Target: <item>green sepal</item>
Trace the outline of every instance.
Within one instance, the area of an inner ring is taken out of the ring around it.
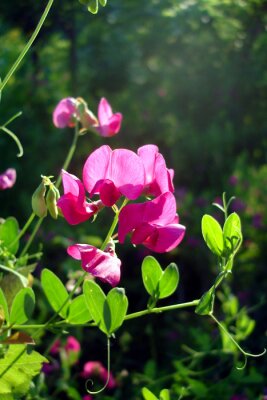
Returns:
[[[15,255],[18,250],[19,246],[19,241],[17,241],[13,244],[12,244],[16,239],[19,234],[19,226],[17,220],[13,217],[9,217],[3,222],[5,223],[0,224],[0,243],[1,245],[1,241],[4,246],[8,248],[9,252]]]
[[[69,302],[67,300],[69,295],[63,283],[53,272],[48,269],[43,269],[41,276],[41,284],[48,301],[52,307],[54,311],[58,313],[61,317],[66,318],[68,313]],[[62,309],[61,308],[66,301],[66,303]]]
[[[52,218],[57,219],[58,217],[58,213],[57,200],[58,200],[60,195],[58,190],[56,187],[52,186],[51,186],[48,191],[47,195],[46,196],[46,202],[47,208]]]
[[[40,218],[42,218],[46,216],[47,214],[47,208],[45,200],[46,186],[44,183],[43,179],[42,181],[35,191],[32,196],[32,209],[35,214]]]
[[[202,221],[202,234],[205,241],[207,245],[212,252],[218,256],[222,256],[224,248],[224,241],[223,232],[221,227],[217,220],[211,216],[207,214],[203,216]]]
[[[87,306],[86,300],[84,295],[80,295],[75,298],[72,301],[69,306],[69,310],[67,320],[70,324],[84,324],[93,319]]]
[[[210,315],[213,311],[215,296],[215,289],[213,285],[208,291],[203,294],[195,310],[195,313],[201,315]]]
[[[35,295],[32,289],[30,288],[22,288],[17,294],[14,299],[11,307],[10,316],[10,324],[24,324],[31,316],[33,312],[35,304]]]

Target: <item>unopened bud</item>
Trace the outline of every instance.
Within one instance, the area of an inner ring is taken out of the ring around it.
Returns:
[[[52,217],[52,218],[57,219],[58,217],[58,213],[57,200],[59,199],[60,195],[58,189],[54,186],[50,186],[46,198],[46,204],[49,212]]]
[[[46,216],[47,214],[47,208],[45,200],[45,197],[46,187],[43,181],[40,184],[33,194],[32,199],[32,209],[35,214],[40,218],[42,218]]]

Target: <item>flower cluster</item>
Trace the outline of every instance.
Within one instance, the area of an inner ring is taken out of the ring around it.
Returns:
[[[105,98],[101,98],[98,108],[98,119],[89,109],[85,101],[81,98],[76,98],[69,97],[61,100],[56,107],[53,113],[53,123],[57,128],[74,127],[76,120],[80,122],[83,130],[91,129],[98,133],[104,137],[111,137],[118,133],[120,129],[122,120],[122,113],[113,113],[111,106]]]
[[[91,153],[85,162],[83,169],[82,180],[63,170],[62,178],[64,193],[59,199],[57,204],[68,223],[75,225],[85,221],[98,213],[105,207],[112,207],[118,218],[118,242],[123,243],[127,235],[131,235],[131,241],[134,245],[142,244],[152,251],[163,253],[173,250],[183,239],[185,232],[185,227],[179,223],[179,218],[176,211],[176,201],[173,194],[174,190],[173,181],[174,172],[166,167],[165,161],[157,146],[153,145],[147,145],[140,147],[136,153],[127,149],[119,149],[113,150],[106,144]],[[87,244],[75,244],[68,247],[68,254],[76,260],[81,260],[82,268],[96,277],[114,286],[119,283],[121,262],[116,255],[112,239],[104,251]],[[119,210],[116,204],[122,196],[125,203],[139,199],[142,195],[147,201],[123,205]],[[98,196],[97,201],[91,198]],[[88,200],[85,196],[88,191]]]

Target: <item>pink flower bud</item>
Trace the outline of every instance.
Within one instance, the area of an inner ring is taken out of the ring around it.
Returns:
[[[57,105],[53,113],[53,121],[54,125],[58,128],[73,127],[75,124],[76,110],[77,104],[76,99],[72,98],[73,97],[69,97],[61,100]]]
[[[10,168],[1,174],[0,175],[0,190],[4,190],[7,189],[12,188],[16,181],[16,170],[12,168]]]

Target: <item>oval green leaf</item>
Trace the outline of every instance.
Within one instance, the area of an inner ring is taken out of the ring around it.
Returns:
[[[17,294],[14,299],[11,307],[10,318],[10,324],[24,324],[31,316],[33,312],[35,303],[35,296],[33,290],[30,288],[22,288]]]
[[[167,267],[163,273],[161,278],[159,282],[159,299],[165,298],[173,294],[177,287],[179,282],[179,271],[177,265],[174,263],[170,263]]]
[[[90,0],[88,4],[88,11],[92,13],[93,14],[97,14],[98,10],[98,0]]]
[[[162,389],[160,393],[160,400],[170,400],[170,393],[168,389]]]
[[[145,257],[142,263],[142,277],[144,286],[147,291],[151,296],[158,297],[159,293],[159,282],[163,274],[162,268],[158,262],[155,258],[151,256],[146,256],[148,257]]]
[[[219,256],[221,256],[223,252],[224,248],[224,242],[222,229],[220,225],[217,221],[216,219],[211,216],[207,214],[203,216],[202,221],[202,234],[205,241],[207,245],[213,253]]]
[[[19,241],[14,242],[18,236],[19,232],[19,226],[17,220],[13,217],[8,217],[3,224],[0,225],[0,240],[3,244],[6,248],[7,247],[10,252],[10,253],[14,254],[18,251],[19,245]]]
[[[142,393],[144,400],[158,400],[158,399],[150,390],[145,387],[143,388],[142,389]]]
[[[80,295],[75,298],[71,303],[69,307],[69,311],[67,321],[71,324],[84,324],[93,319],[90,313],[85,300],[85,296],[84,295]]]
[[[241,221],[237,213],[231,213],[226,220],[223,229],[224,246],[229,252],[233,254],[236,253],[242,242],[242,234]]]
[[[69,303],[68,301],[69,295],[63,283],[53,272],[48,269],[43,269],[41,276],[41,284],[48,301],[52,307],[54,311],[62,317],[66,319],[68,311]],[[66,302],[63,308],[62,306]]]
[[[87,305],[93,320],[99,328],[101,330],[106,334],[109,334],[108,330],[105,323],[104,314],[104,309],[105,305],[106,297],[104,293],[98,284],[93,281],[85,281],[83,287],[83,291]]]
[[[107,296],[104,306],[104,314],[105,324],[107,328],[109,334],[114,333],[122,324],[126,315],[128,307],[128,301],[127,297],[123,288],[116,288],[111,289]]]

